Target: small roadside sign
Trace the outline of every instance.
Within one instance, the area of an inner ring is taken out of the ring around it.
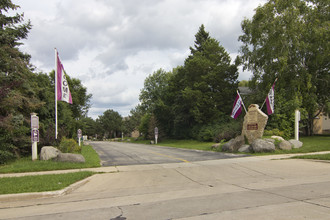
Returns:
[[[82,130],[80,129],[79,128],[77,132],[78,138],[81,138],[82,136]]]
[[[39,130],[37,129],[32,129],[31,132],[31,141],[34,142],[39,142]]]
[[[32,114],[31,115],[31,129],[39,129],[39,117],[34,113]]]

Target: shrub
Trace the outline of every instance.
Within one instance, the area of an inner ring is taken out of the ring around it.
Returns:
[[[221,140],[227,141],[238,136],[241,132],[242,126],[242,122],[238,120],[235,120],[229,119],[227,120],[220,120],[211,124],[205,125],[201,127],[197,128],[198,127],[194,128],[193,135],[200,141],[208,141],[221,142]]]
[[[272,135],[284,137],[285,136],[283,131],[278,130],[280,129],[274,128],[276,129],[269,130],[265,130],[264,133],[265,136],[274,136]]]
[[[80,153],[81,151],[81,146],[78,145],[76,141],[72,139],[68,139],[64,137],[63,137],[58,148],[59,148],[60,151],[64,153]]]

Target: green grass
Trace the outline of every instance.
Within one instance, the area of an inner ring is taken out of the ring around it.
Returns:
[[[308,155],[296,156],[290,158],[299,159],[307,159],[322,160],[330,160],[330,154],[322,154],[318,155]]]
[[[95,151],[92,147],[88,145],[83,145],[81,154],[85,157],[86,163],[73,163],[65,162],[43,161],[38,160],[32,161],[30,157],[20,159],[8,164],[0,166],[0,173],[11,173],[32,172],[58,170],[75,169],[95,167],[100,167],[100,161],[99,157]]]
[[[324,151],[330,151],[330,136],[314,136],[310,137],[301,137],[299,141],[303,142],[303,146],[301,148],[295,149],[288,151],[276,149],[276,151],[267,153],[251,153],[251,155],[269,155],[276,154],[299,153],[304,153]],[[160,142],[156,145],[174,147],[179,148],[194,149],[212,151],[211,146],[215,143],[209,142],[201,142],[194,140],[164,140]],[[150,140],[141,140],[137,141],[134,141],[131,143],[150,144]],[[221,148],[219,148],[220,152]]]
[[[277,149],[273,152],[265,153],[254,153],[251,155],[267,155],[278,154],[282,154],[307,153],[325,151],[330,151],[330,136],[311,136],[309,137],[302,137],[298,139],[302,142],[303,142],[303,146],[300,148],[289,150],[283,150]]]
[[[83,172],[79,172],[63,174],[47,175],[28,176],[20,177],[8,177],[0,178],[0,194],[12,194],[17,193],[38,192],[53,191],[60,190],[72,184],[90,176],[94,174],[93,172],[85,171]]]

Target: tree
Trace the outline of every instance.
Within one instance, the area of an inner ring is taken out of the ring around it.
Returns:
[[[293,111],[298,108],[303,112],[302,118],[307,129],[307,133],[312,134],[312,129],[313,120],[320,112],[325,111],[329,103],[330,91],[329,84],[330,80],[329,71],[329,52],[330,36],[329,29],[330,25],[329,18],[329,5],[327,1],[321,0],[270,0],[265,4],[257,8],[255,14],[251,20],[245,19],[242,24],[243,35],[238,38],[244,44],[241,48],[242,60],[244,64],[244,68],[253,71],[252,85],[249,85],[259,93],[255,100],[261,103],[265,97],[275,78],[279,78],[276,87],[276,101],[275,114],[270,117],[270,124],[288,132],[292,132],[293,122]]]
[[[191,129],[195,126],[199,126],[210,123],[226,115],[230,114],[232,104],[232,100],[235,96],[235,92],[237,88],[238,80],[237,63],[231,65],[231,60],[229,55],[216,39],[210,37],[202,25],[196,35],[195,48],[191,48],[191,55],[186,59],[183,67],[178,68],[176,74],[171,78],[170,87],[171,100],[174,100],[172,107],[174,114],[174,127],[173,131],[181,136],[190,136]]]
[[[34,88],[28,80],[34,76],[31,70],[30,60],[30,56],[19,51],[18,46],[22,44],[19,41],[26,38],[31,26],[30,22],[23,23],[23,14],[16,14],[10,17],[9,11],[16,10],[19,6],[15,5],[9,0],[3,0],[0,5],[0,92],[0,163],[4,163],[8,160],[26,153],[30,150],[31,147],[29,138],[30,134],[30,113],[42,104],[35,96]]]
[[[103,134],[106,136],[115,137],[122,132],[122,118],[119,113],[111,109],[107,109],[103,114],[104,115],[99,116],[98,121],[101,125],[104,130],[105,133]]]
[[[195,36],[196,38],[194,47],[190,47],[191,53],[185,61],[184,65],[176,68],[171,72],[166,72],[161,69],[155,72],[146,79],[145,83],[140,95],[141,106],[145,109],[146,113],[141,122],[140,129],[142,129],[146,136],[152,131],[151,124],[156,125],[164,135],[176,138],[192,138],[192,130],[197,130],[203,125],[211,123],[224,117],[229,117],[233,100],[235,97],[238,81],[237,63],[231,65],[231,60],[229,55],[216,39],[210,37],[208,32],[202,24]]]

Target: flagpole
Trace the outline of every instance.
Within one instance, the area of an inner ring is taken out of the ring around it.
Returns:
[[[242,104],[246,113],[247,113],[247,111],[245,106],[243,100],[242,100]],[[237,93],[241,99],[242,99],[239,93],[237,89]]]
[[[57,50],[55,47],[55,140],[57,139],[58,129],[57,131],[58,127],[57,112],[57,73],[58,75],[57,70]]]

